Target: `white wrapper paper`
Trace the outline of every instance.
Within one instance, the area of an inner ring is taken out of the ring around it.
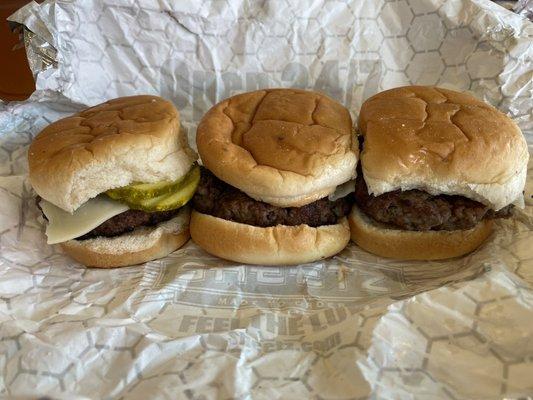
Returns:
[[[502,109],[517,121],[532,144],[532,23],[486,0],[444,1],[435,0],[363,1],[192,1],[60,0],[28,5],[11,18],[27,26],[26,47],[39,89],[27,102],[0,105],[0,396],[19,398],[66,398],[301,399],[415,398],[486,399],[527,397],[533,393],[533,184],[531,166],[526,189],[526,208],[512,220],[498,222],[497,232],[478,251],[464,258],[442,262],[397,262],[372,256],[351,244],[337,256],[319,263],[277,268],[238,265],[209,256],[191,242],[166,258],[139,266],[106,271],[82,268],[56,248],[47,245],[27,175],[26,153],[29,142],[44,126],[81,108],[118,96],[150,92],[169,98],[178,106],[192,142],[199,117],[216,102],[235,93],[265,87],[299,87],[323,91],[349,107],[355,117],[363,100],[378,91],[403,84],[432,84],[469,91]]]

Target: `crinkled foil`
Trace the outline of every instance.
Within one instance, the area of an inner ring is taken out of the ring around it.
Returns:
[[[30,68],[35,76],[39,73],[50,68],[57,68],[57,50],[49,43],[40,36],[25,28],[23,32],[23,39]]]
[[[477,252],[462,258],[436,262],[401,262],[375,257],[352,244],[329,260],[297,266],[268,267],[239,265],[212,257],[190,242],[168,257],[139,266],[106,271],[85,268],[65,256],[59,247],[47,246],[28,177],[26,154],[29,142],[44,126],[79,109],[79,104],[92,105],[113,97],[141,93],[155,93],[170,99],[180,108],[181,121],[192,143],[199,118],[216,102],[235,93],[265,87],[299,87],[324,91],[349,107],[355,119],[363,100],[378,91],[405,84],[437,85],[468,91],[505,111],[520,125],[532,148],[532,22],[487,0],[444,1],[430,0],[267,1],[263,2],[205,1],[48,0],[41,5],[33,2],[10,18],[26,26],[25,42],[38,89],[28,102],[0,104],[0,397],[25,398],[112,399],[180,398],[187,399],[402,399],[406,398],[469,399],[527,398],[533,394],[533,166],[531,162],[525,193],[526,207],[512,220],[500,221],[494,234]]]
[[[518,0],[512,9],[516,12],[526,17],[531,21],[533,21],[533,1],[531,0]]]

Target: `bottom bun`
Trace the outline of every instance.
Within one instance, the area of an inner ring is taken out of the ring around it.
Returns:
[[[185,207],[172,219],[161,223],[153,227],[142,227],[125,234],[114,237],[100,237],[84,240],[71,240],[60,244],[64,251],[75,260],[89,267],[108,268],[120,267],[138,264],[164,257],[182,246],[190,238],[188,226],[190,215],[189,207]]]
[[[280,225],[273,227],[259,227],[235,222],[192,211],[190,229],[192,238],[194,242],[208,252],[221,258],[242,263],[266,265],[291,265],[310,262],[326,258],[334,255],[344,249],[350,240],[349,226],[346,217],[337,224],[318,227],[314,228],[307,225],[290,226]]]
[[[490,235],[493,229],[493,221],[488,219],[483,220],[473,228],[466,230],[444,231],[412,231],[389,228],[372,220],[361,212],[358,207],[354,206],[349,217],[352,240],[361,248],[371,253],[384,257],[406,260],[437,260],[461,256],[471,252],[480,246]]]

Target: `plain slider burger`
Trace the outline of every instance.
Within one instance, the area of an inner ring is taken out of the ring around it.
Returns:
[[[510,217],[514,206],[523,206],[523,192],[529,155],[525,139],[517,125],[508,117],[493,107],[467,94],[435,87],[410,86],[384,91],[370,98],[363,104],[359,118],[359,128],[362,140],[362,151],[355,195],[355,205],[350,217],[352,239],[365,250],[384,257],[429,260],[450,258],[470,253],[485,241],[492,232],[494,219]]]
[[[48,244],[60,244],[64,251],[76,260],[88,266],[108,268],[136,264],[163,257],[180,247],[189,239],[190,208],[184,205],[192,198],[200,177],[199,167],[195,163],[197,156],[189,147],[185,135],[181,132],[178,111],[170,102],[155,96],[132,96],[109,101],[55,122],[44,129],[31,143],[28,154],[30,182],[38,195],[37,203],[46,221],[46,232]]]
[[[346,217],[351,208],[356,164],[358,159],[358,148],[352,129],[352,120],[347,109],[327,96],[315,92],[293,89],[271,89],[246,93],[229,98],[216,105],[204,116],[197,130],[197,145],[204,167],[198,189],[194,197],[190,228],[193,241],[210,253],[222,258],[243,263],[269,265],[286,265],[310,262],[332,256],[342,250],[349,243],[350,233]]]

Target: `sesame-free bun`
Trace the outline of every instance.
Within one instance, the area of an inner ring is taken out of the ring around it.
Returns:
[[[190,211],[188,207],[184,207],[176,216],[153,227],[140,227],[131,232],[114,237],[100,237],[84,240],[71,240],[60,244],[64,251],[75,260],[89,267],[106,268],[120,267],[138,264],[164,257],[181,247],[190,238],[189,231],[189,226]]]
[[[235,222],[193,211],[191,217],[190,229],[192,240],[206,251],[221,258],[241,263],[267,265],[291,265],[317,261],[334,255],[343,250],[350,240],[350,232],[347,220],[344,218],[334,225],[327,225],[314,228],[307,225],[290,226],[282,225],[271,227],[259,227]]]
[[[159,97],[145,95],[114,99],[53,123],[40,132],[30,146],[28,156],[30,181],[35,190],[40,196],[66,211],[72,212],[88,200],[109,189],[125,186],[133,182],[154,182],[166,180],[175,180],[186,174],[197,157],[188,146],[186,137],[180,130],[179,113],[171,103]]]
[[[254,199],[281,207],[297,207],[313,202],[334,192],[337,186],[353,178],[358,157],[358,146],[354,137],[351,117],[347,109],[337,102],[320,93],[294,89],[267,89],[241,94],[227,99],[216,105],[205,115],[198,126],[197,135],[198,150],[204,165],[220,179],[241,190]]]
[[[480,246],[490,235],[493,229],[493,219],[483,219],[474,227],[467,230],[443,231],[411,231],[391,228],[374,221],[363,213],[355,204],[349,217],[352,240],[362,249],[379,256],[403,260],[436,260],[457,257],[470,253]]]
[[[529,155],[526,142],[518,126],[508,117],[493,107],[469,95],[437,87],[408,86],[385,91],[370,98],[363,104],[359,118],[359,128],[364,138],[361,160],[364,179],[371,194],[377,195],[396,190],[420,189],[433,194],[450,194],[461,195],[483,203],[496,211],[520,198],[525,183],[526,171]]]

